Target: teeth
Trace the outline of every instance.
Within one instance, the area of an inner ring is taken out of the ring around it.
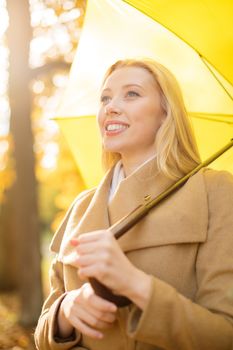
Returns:
[[[117,124],[109,124],[108,126],[107,124],[106,130],[108,131],[123,130],[128,128],[128,127],[127,125]]]

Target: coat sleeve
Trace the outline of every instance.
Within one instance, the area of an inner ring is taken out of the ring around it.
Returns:
[[[78,345],[81,339],[81,335],[76,329],[71,337],[64,340],[59,339],[56,335],[57,329],[57,323],[56,319],[58,310],[61,303],[66,294],[64,288],[62,276],[62,272],[63,268],[61,263],[54,259],[50,269],[50,280],[51,290],[50,294],[45,302],[43,306],[42,312],[37,325],[34,336],[37,349],[42,350],[65,350],[72,349],[76,345]]]
[[[225,172],[205,171],[206,188],[208,196],[209,214],[208,237],[206,242],[200,244],[196,261],[196,275],[198,288],[195,299],[192,301],[179,293],[175,288],[151,275],[151,287],[149,300],[144,311],[142,311],[134,305],[129,316],[127,329],[128,335],[138,341],[155,345],[164,349],[195,350],[233,350],[233,344],[233,177]]]
[[[50,293],[42,308],[42,312],[37,325],[34,336],[36,346],[38,350],[66,350],[71,349],[76,345],[76,349],[85,350],[80,344],[81,340],[81,334],[75,329],[71,337],[64,340],[60,339],[56,336],[57,326],[57,313],[61,303],[66,294],[63,277],[63,264],[55,258],[52,263],[49,276],[50,282]],[[74,207],[86,194],[90,193],[90,191],[85,191],[78,196],[68,210],[52,241],[50,249],[58,254],[61,243],[63,237],[71,214]]]

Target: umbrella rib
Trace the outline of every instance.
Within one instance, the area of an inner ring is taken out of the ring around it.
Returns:
[[[188,112],[189,115],[193,118],[204,120],[206,120],[214,122],[227,124],[231,125],[233,124],[233,120],[231,121],[221,120],[219,119],[215,119],[214,114],[213,117],[214,118],[208,117],[208,114],[200,113],[197,112],[193,113],[195,112],[191,113],[193,112]],[[224,117],[233,117],[232,115],[221,115]],[[216,115],[216,118],[219,116],[220,117],[219,115]]]
[[[187,45],[193,49],[197,54],[201,60],[207,67],[210,72],[221,86],[230,98],[232,101],[233,99],[233,98],[229,92],[223,85],[220,81],[215,74],[206,63],[205,60],[209,61],[196,49],[196,48],[186,41],[183,37],[179,35],[174,31],[170,28],[149,14],[147,13],[137,6],[133,4],[128,0],[122,0],[125,2],[130,6],[134,8],[138,11],[142,13],[168,30],[177,37],[181,40]],[[230,83],[231,83],[215,66],[211,63],[216,70],[217,71]]]
[[[227,94],[233,102],[233,97],[225,87],[217,76],[211,68],[207,63],[207,59],[203,57],[200,53],[198,53],[200,58],[204,64],[216,80]]]
[[[215,122],[223,123],[232,125],[233,124],[233,120],[231,121],[222,120],[218,119],[214,119],[217,118],[222,117],[233,118],[233,115],[223,114],[222,115],[216,114],[217,115],[213,114],[213,118],[207,116],[210,114],[201,112],[200,113],[196,112],[188,112],[189,115],[193,118],[199,119],[212,121]],[[78,119],[91,118],[95,118],[94,114],[93,116],[89,115],[90,116],[76,116],[58,117],[53,117],[50,119],[60,121],[65,120],[65,121],[69,120]]]
[[[62,121],[60,120],[66,120],[71,119],[69,120],[76,119],[90,119],[96,116],[93,113],[92,115],[90,114],[88,115],[72,115],[68,116],[68,115],[64,117],[62,116],[54,116],[49,119],[54,120]]]

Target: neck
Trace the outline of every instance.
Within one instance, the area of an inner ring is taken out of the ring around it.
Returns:
[[[126,177],[133,173],[135,170],[148,160],[154,157],[156,155],[154,154],[149,154],[145,156],[145,154],[140,157],[141,156],[137,155],[134,157],[124,157],[123,154],[121,158],[124,171],[124,173]]]

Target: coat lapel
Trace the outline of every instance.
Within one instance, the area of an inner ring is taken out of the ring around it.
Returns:
[[[149,247],[172,244],[202,242],[206,239],[208,212],[207,197],[203,175],[202,171],[191,178],[185,185],[164,201],[150,211],[148,215],[121,237],[118,241],[121,247],[124,252]],[[118,189],[109,206],[109,217],[111,225],[129,213],[145,201],[147,196],[154,198],[175,182],[167,178],[158,172],[156,165],[155,158],[133,174],[122,181]]]

